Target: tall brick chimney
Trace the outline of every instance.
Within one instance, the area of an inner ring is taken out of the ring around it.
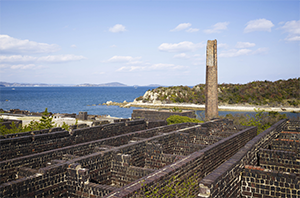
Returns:
[[[205,113],[205,119],[208,120],[218,117],[218,89],[217,91],[218,86],[217,65],[217,40],[208,40],[207,44],[206,59],[206,92]]]

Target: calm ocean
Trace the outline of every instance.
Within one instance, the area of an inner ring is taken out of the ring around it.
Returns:
[[[13,109],[28,110],[32,112],[43,112],[47,106],[49,112],[56,113],[75,113],[77,114],[81,111],[85,111],[92,115],[109,115],[114,117],[131,118],[132,110],[138,108],[121,108],[117,106],[112,106],[98,105],[108,101],[119,102],[123,102],[125,99],[128,103],[132,101],[136,98],[143,95],[148,90],[156,87],[136,87],[138,88],[130,87],[15,87],[14,89],[11,87],[0,87],[0,108],[6,110]],[[253,112],[229,112],[220,111],[218,115],[225,115],[229,113],[246,113],[254,116]],[[287,113],[288,116],[295,116],[298,114]],[[197,111],[197,114],[201,114],[203,111]]]

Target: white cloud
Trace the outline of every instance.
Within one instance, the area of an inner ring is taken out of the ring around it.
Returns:
[[[190,33],[199,31],[199,29],[195,28],[188,28],[190,29],[186,30],[186,32],[190,32]]]
[[[269,49],[265,47],[263,48],[259,48],[252,53],[254,54],[266,54],[267,53]]]
[[[205,46],[205,45],[201,43],[197,43],[195,44],[191,42],[187,41],[182,41],[184,42],[176,43],[163,43],[157,48],[161,51],[172,52],[182,52],[195,51],[200,48]]]
[[[253,20],[249,21],[246,25],[247,25],[245,29],[244,30],[245,33],[247,33],[255,31],[266,31],[271,32],[271,28],[275,25],[269,20],[265,19],[256,19],[258,20]]]
[[[120,24],[116,24],[116,25],[110,28],[109,27],[109,31],[115,33],[127,31],[125,27],[126,26],[124,26]]]
[[[81,56],[71,55],[73,54],[70,54],[66,55],[52,55],[40,57],[36,60],[39,62],[46,62],[59,63],[64,62],[77,61],[81,60],[86,59],[85,57],[80,55]]]
[[[103,62],[119,63],[133,63],[142,58],[140,57],[124,56],[114,56],[112,57],[106,61]]]
[[[188,55],[184,53],[182,53],[174,55],[174,59],[175,58],[187,59],[191,57],[189,56]]]
[[[284,40],[291,41],[300,41],[300,35],[294,35],[296,36],[288,37]]]
[[[219,57],[235,57],[243,55],[248,55],[253,51],[249,49],[238,49],[240,50],[234,49],[233,49],[223,52],[220,53]]]
[[[25,64],[21,64],[17,65],[13,65],[12,64],[11,69],[36,69],[37,68],[35,64],[29,64],[23,65]]]
[[[226,30],[228,25],[229,25],[229,22],[218,22],[220,23],[215,23],[217,24],[213,25],[211,29],[207,29],[203,31],[208,34],[215,33],[219,33],[223,30]]]
[[[77,47],[74,43],[72,46],[71,44],[71,48],[77,48]]]
[[[158,64],[154,64],[149,66],[124,66],[116,70],[119,71],[147,71],[160,70],[169,69],[167,70],[173,69],[171,70],[183,69],[187,67],[185,66],[177,65],[173,64],[169,64],[159,63]]]
[[[10,67],[10,65],[6,64],[0,64],[0,68],[2,69]]]
[[[300,20],[297,21],[293,20],[294,21],[289,21],[285,23],[284,24],[281,28],[282,30],[283,28],[284,32],[287,32],[288,34],[288,35],[285,39],[285,40],[290,41],[300,41]]]
[[[174,65],[176,64],[171,64],[157,63],[159,64],[154,64],[149,67],[149,69],[153,70],[164,69],[166,68],[171,69],[177,69],[181,67],[179,66]]]
[[[38,66],[34,64],[15,64],[17,65],[13,64],[15,65],[4,64],[0,64],[0,68],[5,69],[5,68],[16,69],[23,69],[21,70],[30,69],[36,69],[43,68],[46,66],[42,66],[40,65]]]
[[[40,43],[33,41],[26,40],[22,40],[11,37],[7,35],[0,35],[0,52],[5,53],[49,53],[57,51],[60,49],[58,45],[54,44]]]
[[[111,45],[110,47],[114,48],[118,46],[115,45]]]
[[[25,63],[30,62],[32,63],[37,62],[56,63],[61,63],[65,62],[76,61],[86,59],[84,56],[78,56],[70,54],[68,55],[52,55],[39,57],[35,57],[26,55],[25,56],[21,55],[13,55],[9,56],[1,55],[0,58],[0,63]]]
[[[176,31],[180,31],[185,29],[191,26],[191,24],[189,23],[182,23],[180,24],[175,28],[169,31],[172,31],[170,32]]]
[[[237,42],[236,46],[234,47],[239,48],[246,48],[253,47],[257,44],[254,43],[246,42]]]
[[[125,64],[130,65],[145,65],[149,64],[144,62],[144,61],[133,61],[135,60],[131,61]]]
[[[144,70],[145,68],[146,67],[136,66],[124,66],[116,70],[119,71],[129,71],[140,70]]]
[[[228,45],[225,43],[218,43],[217,46],[218,50],[220,48],[228,48]]]
[[[37,61],[38,58],[36,57],[26,55],[22,56],[24,55],[12,55],[10,56],[0,55],[0,63],[8,63],[25,62],[33,62]]]

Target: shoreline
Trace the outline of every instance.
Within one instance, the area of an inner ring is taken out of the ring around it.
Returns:
[[[82,124],[86,124],[90,127],[91,127],[94,121],[107,121],[111,123],[112,123],[114,119],[124,119],[122,118],[116,117],[112,117],[108,115],[108,116],[105,117],[100,119],[94,120],[81,120],[74,118],[67,117],[61,118],[53,118],[52,122],[58,126],[56,127],[59,127],[63,125],[63,123],[65,123],[69,125],[74,125],[77,121],[78,125]],[[23,116],[17,115],[12,115],[14,114],[6,115],[0,114],[0,118],[11,120],[22,120],[22,125],[23,127],[27,125],[32,121],[38,121],[43,117],[41,116],[35,116],[21,115]]]
[[[190,110],[205,110],[205,105],[189,104],[174,103],[170,104],[154,103],[147,103],[139,102],[133,101],[135,102],[129,102],[125,104],[120,102],[118,106],[126,108],[132,107],[153,108],[164,108],[169,109],[176,108]],[[274,107],[256,106],[252,106],[232,105],[219,105],[218,108],[219,111],[241,111],[254,112],[258,109],[263,110],[268,112],[273,111],[279,112],[283,112],[300,113],[300,108],[292,107]]]

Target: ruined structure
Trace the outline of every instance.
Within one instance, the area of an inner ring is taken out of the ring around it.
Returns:
[[[172,184],[171,180],[175,177],[184,183],[191,177],[197,185],[190,189],[190,196],[202,198],[207,197],[249,197],[259,194],[263,194],[273,197],[287,195],[297,195],[299,191],[299,122],[280,121],[256,137],[256,127],[244,127],[234,126],[231,120],[215,120],[201,124],[189,123],[170,125],[165,125],[165,121],[149,121],[139,120],[133,121],[119,120],[115,123],[99,126],[73,130],[69,132],[59,128],[2,136],[0,140],[0,197],[115,197],[129,197],[142,196],[144,192],[143,185],[149,188],[164,188]],[[165,194],[162,190],[157,193]]]
[[[107,196],[122,197],[125,192],[131,194],[137,191],[140,187],[140,179],[146,176],[150,179],[146,184],[151,184],[159,179],[156,175],[164,176],[166,179],[179,173],[186,177],[193,175],[196,170],[199,174],[199,179],[205,175],[235,153],[238,148],[232,144],[239,138],[241,147],[256,134],[255,127],[244,129],[233,126],[231,122],[224,120],[210,122],[199,125],[192,123],[188,123],[172,125],[165,125],[165,121],[146,122],[142,120],[121,122],[99,126],[74,130],[69,132],[56,128],[50,130],[36,131],[29,133],[8,135],[0,138],[1,151],[0,160],[0,197],[20,197],[25,196],[30,197],[34,196],[43,197],[59,197],[66,196],[75,197],[79,196],[88,197],[93,195],[100,197]],[[232,150],[226,155],[221,152],[224,147]],[[127,191],[122,188],[135,187]],[[217,162],[211,159],[224,159]],[[235,133],[235,137],[229,138]]]
[[[14,123],[17,128],[20,126],[22,126],[22,120],[16,120],[2,119],[0,123],[0,126],[4,126],[8,129],[11,129],[12,127],[12,123]]]
[[[168,110],[164,110],[146,109],[134,109],[131,117],[132,117],[133,120],[139,119],[152,120],[150,121],[157,120],[165,120],[169,117],[173,115],[186,116],[192,118],[196,118],[196,116],[195,111],[189,110],[183,110],[180,112],[175,112]]]
[[[218,197],[242,197],[246,198],[259,197],[265,198],[272,197],[300,197],[300,121],[295,121],[291,122],[287,120],[282,120],[258,135],[251,140],[226,162],[213,171],[200,181],[200,192],[198,195],[199,198]]]
[[[208,40],[207,44],[206,59],[206,93],[205,112],[205,116],[206,120],[209,120],[213,118],[217,118],[218,116],[218,89],[217,91],[218,85],[217,62],[217,40]]]
[[[77,119],[82,120],[87,120],[88,117],[87,112],[79,112],[78,116],[76,116]]]
[[[0,137],[1,152],[0,157],[0,197],[119,197],[134,197],[142,196],[145,190],[141,187],[146,185],[148,189],[161,188],[171,185],[169,181],[176,176],[182,183],[192,177],[197,185],[189,191],[191,197],[221,197],[226,194],[235,197],[245,196],[254,191],[262,193],[261,186],[253,186],[251,177],[261,174],[284,174],[280,171],[288,172],[287,168],[282,171],[283,164],[279,165],[278,172],[268,172],[258,170],[257,166],[277,171],[276,164],[287,162],[278,161],[278,156],[288,158],[291,172],[284,181],[289,187],[280,187],[280,191],[289,188],[291,193],[299,193],[299,132],[296,131],[299,123],[282,120],[256,137],[256,127],[244,127],[234,126],[231,120],[215,120],[201,124],[189,123],[166,125],[164,121],[149,121],[139,120],[133,121],[119,120],[116,123],[74,130],[69,132],[58,128],[19,134],[14,134]],[[278,148],[289,148],[289,151],[269,151],[264,149],[274,149],[276,144]],[[275,164],[266,164],[262,157],[277,160]],[[160,190],[157,196],[166,192]],[[288,183],[293,181],[294,187]],[[283,185],[279,182],[273,185]],[[285,141],[290,137],[290,141]]]

